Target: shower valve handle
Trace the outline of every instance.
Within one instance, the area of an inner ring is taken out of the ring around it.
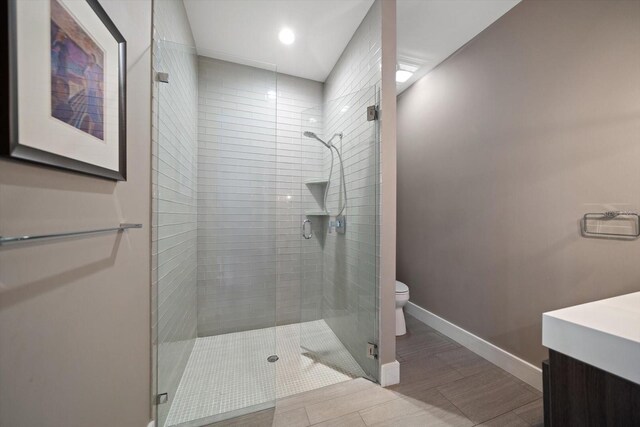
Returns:
[[[311,220],[307,219],[305,219],[302,224],[302,236],[306,239],[311,239],[312,235],[311,222]],[[306,231],[306,225],[309,224],[309,231],[307,235]]]

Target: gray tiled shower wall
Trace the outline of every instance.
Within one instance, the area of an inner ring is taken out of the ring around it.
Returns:
[[[157,0],[154,6],[154,71],[169,72],[170,84],[154,83],[152,165],[153,169],[152,180],[154,199],[152,204],[154,223],[152,235],[152,249],[153,263],[152,284],[154,288],[153,319],[152,325],[157,348],[158,391],[168,393],[170,403],[158,406],[158,425],[163,425],[195,341],[197,329],[196,294],[197,204],[197,58],[183,3],[172,0]]]
[[[313,292],[305,295],[305,320],[314,320],[320,317],[322,262],[321,240],[317,239],[301,242],[300,227],[304,210],[314,208],[315,200],[304,184],[304,180],[322,176],[323,166],[322,145],[310,140],[301,140],[303,111],[321,104],[324,84],[225,61],[200,57],[199,61],[198,152],[198,336],[205,336],[299,322],[301,318],[301,287],[302,277]],[[319,115],[315,122],[306,122],[304,130],[320,130],[322,123]]]
[[[377,342],[377,311],[378,289],[377,284],[379,247],[378,243],[379,181],[379,137],[374,122],[366,122],[366,107],[376,102],[381,76],[381,26],[380,1],[376,1],[362,22],[327,79],[324,88],[324,99],[328,100],[324,110],[325,135],[343,132],[344,136],[341,152],[344,160],[348,199],[346,234],[327,234],[324,250],[324,274],[322,316],[353,356],[370,375],[376,377],[378,368],[375,360],[366,357],[367,342]],[[328,204],[331,211],[335,211],[340,197],[338,185],[331,187]],[[339,183],[338,171],[334,168],[332,179]],[[330,158],[325,155],[325,169],[328,174]]]

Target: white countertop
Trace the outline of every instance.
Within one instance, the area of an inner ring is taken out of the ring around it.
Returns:
[[[640,385],[640,291],[625,295],[543,313],[543,326],[542,340],[544,346],[571,357],[636,383]]]

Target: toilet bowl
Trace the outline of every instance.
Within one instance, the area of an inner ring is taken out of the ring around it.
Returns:
[[[396,300],[396,336],[400,336],[406,334],[406,324],[404,315],[403,308],[409,300],[409,289],[407,285],[399,281],[396,281],[395,302]]]

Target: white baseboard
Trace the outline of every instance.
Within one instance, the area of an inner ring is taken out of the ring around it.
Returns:
[[[151,420],[148,425],[147,427],[155,427],[155,420]]]
[[[400,363],[396,360],[386,364],[381,365],[380,379],[380,383],[382,387],[386,387],[400,383]]]
[[[541,369],[469,332],[409,301],[405,308],[406,312],[432,328],[452,339],[480,356],[535,388],[542,391],[542,373]]]

